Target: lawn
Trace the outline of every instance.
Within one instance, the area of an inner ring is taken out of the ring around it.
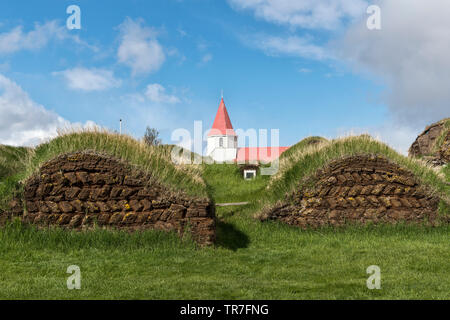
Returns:
[[[22,147],[15,147],[0,145],[0,210],[4,208],[11,197],[15,192],[18,188],[18,182],[21,178],[21,172],[25,170],[27,156],[32,152],[31,149]]]
[[[273,222],[262,223],[252,218],[259,207],[258,201],[262,196],[268,177],[259,177],[253,181],[243,181],[236,167],[231,165],[205,167],[204,174],[209,193],[217,203],[226,202],[251,201],[247,206],[218,208],[217,244],[215,248],[199,248],[189,240],[181,241],[174,235],[153,231],[129,235],[124,233],[100,230],[84,233],[56,230],[39,231],[16,223],[0,230],[0,299],[240,299],[450,299],[450,226],[435,227],[415,226],[352,226],[337,230],[329,228],[307,231]],[[377,264],[381,269],[381,290],[369,290],[366,286],[366,267]],[[68,265],[78,265],[81,270],[81,290],[68,290],[66,286]]]

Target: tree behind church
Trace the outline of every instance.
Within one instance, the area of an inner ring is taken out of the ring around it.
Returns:
[[[148,145],[151,146],[156,146],[161,144],[161,139],[159,139],[159,132],[158,130],[154,128],[149,128],[151,127],[147,126],[145,134],[143,138],[144,142]]]

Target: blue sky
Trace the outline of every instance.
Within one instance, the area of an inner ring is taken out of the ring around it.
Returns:
[[[41,0],[37,3],[20,0],[0,2],[0,144],[36,144],[54,135],[59,126],[95,124],[118,131],[119,118],[124,119],[124,131],[138,138],[142,136],[147,125],[159,129],[164,143],[171,143],[171,132],[179,127],[193,130],[194,120],[202,120],[205,131],[212,125],[222,90],[234,128],[280,129],[280,145],[291,145],[308,135],[322,135],[330,138],[354,132],[369,132],[404,152],[427,123],[449,115],[447,90],[440,88],[450,73],[448,59],[441,57],[449,47],[441,44],[438,51],[433,45],[441,40],[448,42],[449,24],[443,17],[450,10],[448,2],[430,1],[429,9],[424,11],[420,2],[399,0],[395,5],[384,1],[373,1],[381,7],[383,29],[369,31],[366,26],[368,2],[363,0],[283,1],[258,0],[72,1]],[[75,4],[81,8],[81,30],[66,29],[66,7]],[[419,22],[418,35],[410,35],[401,20],[406,10],[410,17],[433,17],[434,23]],[[411,48],[420,48],[427,54],[417,55],[411,53]],[[440,39],[436,39],[434,30],[445,30]],[[396,39],[405,39],[401,46]]]

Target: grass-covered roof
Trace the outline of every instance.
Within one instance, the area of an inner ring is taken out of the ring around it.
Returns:
[[[349,156],[356,155],[375,155],[382,156],[402,167],[412,172],[418,180],[428,186],[431,190],[440,194],[443,198],[450,199],[450,187],[446,181],[444,175],[437,170],[426,165],[426,163],[420,160],[407,157],[400,154],[386,144],[376,140],[366,135],[334,139],[330,141],[325,141],[302,148],[298,148],[288,156],[280,159],[280,167],[278,173],[272,177],[267,188],[269,201],[275,201],[283,198],[285,194],[293,191],[298,185],[301,180],[313,174],[319,169],[323,168],[332,161]]]
[[[198,167],[191,165],[175,165],[171,159],[171,153],[173,146],[150,146],[129,136],[98,130],[63,133],[55,138],[32,149],[0,146],[0,199],[4,201],[9,200],[19,181],[24,181],[38,170],[43,163],[62,154],[88,150],[110,155],[123,160],[151,175],[164,185],[173,190],[182,191],[189,195],[197,197],[207,197],[206,187]]]

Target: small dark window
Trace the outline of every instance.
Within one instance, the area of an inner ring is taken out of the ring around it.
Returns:
[[[255,178],[256,174],[256,170],[244,170],[244,179],[249,180]]]
[[[223,138],[219,138],[219,147],[223,147]]]

